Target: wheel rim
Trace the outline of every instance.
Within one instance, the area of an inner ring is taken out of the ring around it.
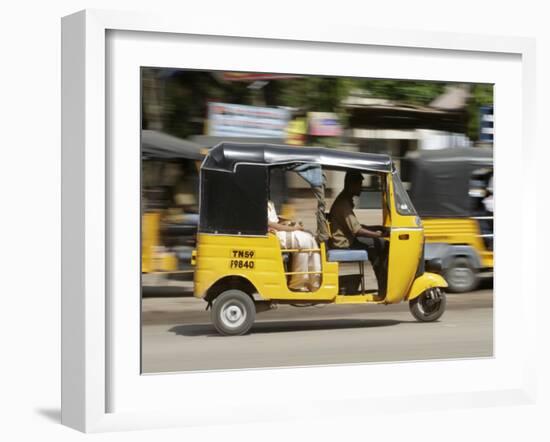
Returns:
[[[422,295],[419,300],[418,305],[420,311],[424,316],[428,316],[434,314],[439,310],[441,304],[441,300],[440,293],[436,290],[432,291],[429,291]]]
[[[447,279],[448,283],[454,287],[461,288],[466,288],[471,286],[473,278],[473,273],[471,269],[467,267],[454,267],[448,272]]]
[[[232,301],[225,304],[221,310],[220,317],[221,320],[224,325],[229,328],[237,328],[241,326],[245,323],[247,315],[246,309],[243,303],[236,301]]]

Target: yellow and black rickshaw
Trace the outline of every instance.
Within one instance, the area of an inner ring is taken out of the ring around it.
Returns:
[[[488,199],[492,199],[493,153],[491,148],[453,148],[430,151],[419,151],[402,162],[402,179],[410,183],[409,195],[423,223],[426,243],[425,250],[425,260],[440,260],[441,272],[448,284],[449,292],[469,292],[477,287],[481,277],[492,276],[493,266],[493,219],[492,204],[487,204]]]
[[[177,275],[181,278],[187,276],[192,279],[191,255],[195,246],[198,218],[199,167],[207,152],[198,144],[154,130],[143,130],[141,136],[142,178],[142,273],[152,275]]]
[[[277,304],[305,305],[328,304],[391,304],[408,301],[412,315],[419,321],[435,321],[443,314],[446,303],[444,288],[448,285],[440,275],[425,271],[423,227],[389,156],[384,155],[348,152],[325,148],[280,146],[274,145],[221,143],[209,151],[201,166],[200,177],[200,218],[196,249],[193,253],[195,296],[206,300],[215,327],[221,334],[232,335],[245,334],[252,327],[257,312],[265,311]],[[322,174],[328,171],[356,171],[366,176],[375,176],[381,184],[380,196],[385,237],[378,239],[386,244],[382,258],[384,282],[375,290],[368,290],[363,283],[364,265],[370,260],[366,250],[330,249],[330,229],[326,219]],[[276,235],[268,231],[267,208],[271,171],[277,168],[300,174],[312,187],[318,200],[316,217],[318,248],[306,251],[320,254],[321,269],[317,273],[321,275],[320,287],[314,291],[292,291],[287,284],[290,273],[285,263],[289,256],[305,251],[298,249],[283,249]],[[344,290],[339,270],[341,263],[359,263],[360,282],[351,291],[349,286]]]

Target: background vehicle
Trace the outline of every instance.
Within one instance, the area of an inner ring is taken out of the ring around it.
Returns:
[[[206,152],[200,145],[156,131],[143,130],[142,138],[142,273],[187,274],[191,279],[193,270],[190,263],[191,253],[195,245],[198,220],[198,189],[199,181],[198,170]]]
[[[484,207],[483,199],[492,193],[493,159],[492,148],[455,148],[430,151],[417,151],[415,157],[409,157],[403,160],[404,172],[404,180],[410,182],[409,194],[422,221],[424,227],[426,244],[425,260],[440,260],[443,274],[449,286],[449,291],[458,292],[466,292],[475,289],[482,275],[492,276],[493,266],[493,213]]]
[[[278,146],[259,144],[242,144],[222,143],[210,150],[201,167],[200,185],[201,201],[200,221],[193,261],[196,265],[195,278],[195,296],[204,299],[212,309],[212,321],[221,334],[244,334],[251,328],[256,314],[279,303],[304,306],[325,303],[348,304],[390,304],[408,300],[412,314],[420,321],[434,321],[443,314],[445,307],[445,295],[442,289],[447,285],[441,276],[424,271],[423,247],[424,239],[422,225],[402,185],[389,156],[339,151],[334,149]],[[382,241],[380,284],[377,290],[366,290],[363,284],[364,265],[369,261],[366,250],[337,249],[331,250],[326,246],[330,233],[325,215],[323,169],[344,171],[353,170],[378,177],[382,187],[383,228],[388,234]],[[317,199],[317,238],[321,247],[306,252],[321,254],[321,271],[303,273],[321,273],[321,287],[313,292],[293,291],[288,288],[287,279],[290,274],[285,264],[292,254],[305,251],[298,249],[282,249],[277,237],[267,230],[267,204],[270,188],[271,171],[275,168],[296,172],[311,185]],[[338,264],[357,262],[361,276],[357,286],[344,290]]]

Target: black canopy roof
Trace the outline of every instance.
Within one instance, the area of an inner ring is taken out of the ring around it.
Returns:
[[[477,167],[492,167],[493,163],[493,149],[489,148],[446,148],[448,149],[427,150],[417,151],[408,158],[416,162],[443,163],[453,163],[459,167],[462,165],[473,165]],[[430,166],[433,170],[437,169],[437,165],[431,164]]]
[[[469,195],[471,181],[473,172],[479,169],[493,167],[493,151],[489,148],[453,148],[430,151],[422,151],[416,152],[416,156],[405,158],[402,163],[406,171],[405,181],[410,181],[411,185],[409,195],[420,217],[460,217],[473,215],[472,199]]]
[[[362,153],[345,151],[335,149],[319,147],[293,147],[285,145],[281,145],[254,143],[228,143],[224,142],[210,149],[202,168],[207,170],[234,171],[237,164],[254,164],[270,166],[294,163],[309,163],[338,168],[347,168],[377,172],[392,172],[392,162],[390,156],[381,154]]]
[[[141,137],[141,149],[143,159],[177,159],[202,160],[206,154],[201,151],[201,147],[199,144],[192,142],[161,132],[153,130],[142,130]]]
[[[234,143],[238,144],[242,143],[247,144],[253,143],[254,144],[268,144],[285,145],[285,139],[278,137],[251,137],[223,136],[201,135],[194,135],[189,137],[189,140],[209,149],[223,142],[228,143]]]

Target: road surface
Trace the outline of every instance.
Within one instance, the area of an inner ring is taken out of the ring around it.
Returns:
[[[142,373],[148,373],[268,367],[281,367],[372,362],[481,357],[491,357],[493,353],[493,291],[485,289],[466,294],[448,295],[446,312],[439,321],[432,323],[419,323],[411,316],[406,303],[388,306],[374,305],[331,305],[302,308],[286,306],[257,315],[256,322],[249,335],[232,337],[219,336],[210,321],[210,311],[206,312],[204,301],[190,297],[144,298],[142,306]]]

